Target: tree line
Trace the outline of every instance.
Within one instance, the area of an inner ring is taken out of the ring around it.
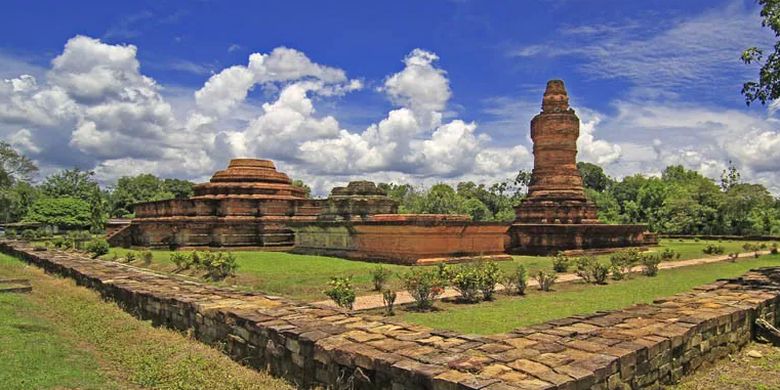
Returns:
[[[600,219],[606,223],[645,223],[651,231],[674,234],[733,235],[780,235],[780,199],[776,198],[761,184],[744,182],[737,168],[730,164],[718,182],[678,165],[667,167],[660,176],[632,175],[619,180],[606,175],[601,167],[590,163],[581,162],[577,165],[582,175],[587,197],[597,205]],[[101,187],[91,172],[75,168],[58,171],[46,177],[38,184],[33,181],[38,169],[32,161],[16,151],[7,143],[0,141],[0,205],[2,222],[36,222],[70,228],[87,228],[100,231],[109,217],[132,217],[130,205],[140,202],[190,197],[194,183],[185,180],[160,178],[151,174],[121,177],[114,185]],[[477,221],[511,222],[515,218],[514,208],[525,197],[531,176],[530,172],[521,169],[515,177],[491,184],[482,184],[466,181],[452,185],[439,183],[427,188],[409,184],[385,183],[377,184],[398,202],[401,213],[446,214],[467,214]],[[305,183],[297,179],[294,184],[311,193]]]

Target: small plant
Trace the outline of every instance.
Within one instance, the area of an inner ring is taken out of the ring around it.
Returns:
[[[86,247],[86,251],[92,255],[92,258],[97,258],[108,253],[109,251],[109,244],[106,240],[101,238],[97,238],[92,240],[87,243]]]
[[[472,303],[478,302],[480,299],[480,271],[477,265],[472,264],[460,265],[454,272],[450,280],[450,281],[453,288],[459,292],[461,300],[465,302]]]
[[[550,291],[551,288],[559,276],[554,272],[550,272],[541,270],[534,276],[539,286],[539,289],[543,291]]]
[[[181,252],[173,252],[170,256],[171,263],[172,261],[176,267],[175,272],[180,272],[190,268],[191,264],[191,255]]]
[[[445,263],[438,263],[436,266],[436,273],[440,281],[446,286],[453,278],[456,271],[453,267]]]
[[[770,253],[774,255],[778,254],[778,244],[776,243],[772,243],[770,247]]]
[[[201,261],[200,267],[206,271],[204,277],[215,281],[223,280],[229,276],[233,276],[238,267],[235,255],[229,252],[225,253],[221,252],[208,252]]]
[[[17,239],[18,235],[16,231],[14,230],[9,230],[5,232],[4,236],[6,239],[13,240]]]
[[[563,273],[567,272],[570,264],[570,259],[562,253],[558,252],[552,259],[553,267],[554,272]]]
[[[490,261],[479,264],[478,268],[479,288],[482,294],[483,300],[492,300],[495,293],[496,287],[502,275],[500,269],[496,263],[491,261]]]
[[[602,263],[596,262],[591,269],[591,276],[593,284],[601,284],[599,285],[607,284],[607,280],[609,276],[610,272],[610,267]]]
[[[70,247],[77,250],[82,250],[85,243],[92,240],[92,235],[87,231],[71,231],[66,234],[66,238],[70,243]]]
[[[34,241],[37,237],[37,232],[31,229],[26,229],[22,231],[21,236],[21,240],[29,242],[30,241]]]
[[[384,287],[390,277],[391,277],[392,273],[390,270],[381,266],[379,266],[372,270],[371,271],[372,280],[373,282],[375,291],[381,291]]]
[[[340,307],[352,310],[356,297],[354,289],[351,283],[351,277],[333,277],[329,283],[329,289],[325,290],[324,294],[332,300]]]
[[[115,252],[111,255],[110,261],[117,262],[119,258],[118,254]]]
[[[144,265],[147,266],[151,265],[153,258],[153,254],[150,250],[146,250],[141,252],[141,259]]]
[[[662,261],[669,261],[676,260],[680,259],[681,253],[677,252],[670,248],[665,248],[663,252],[661,253],[661,257]]]
[[[702,250],[704,254],[713,255],[719,255],[724,253],[725,251],[725,247],[721,245],[711,244],[707,244]]]
[[[524,295],[527,287],[527,281],[528,277],[526,268],[523,264],[519,264],[513,272],[511,272],[504,276],[504,281],[503,283],[507,294],[511,294]]]
[[[661,261],[661,257],[657,255],[646,254],[641,256],[641,261],[643,268],[642,273],[647,276],[653,277],[657,275],[659,270],[659,265]]]
[[[431,309],[436,298],[444,292],[444,283],[437,271],[412,270],[402,275],[401,279],[404,287],[415,300],[415,309],[422,311]]]
[[[392,290],[384,290],[382,295],[383,299],[383,304],[385,311],[385,316],[394,316],[394,307],[395,301],[397,297],[397,293]]]
[[[591,256],[580,256],[576,261],[576,273],[581,279],[587,283],[593,283],[593,267],[598,263],[595,257]]]
[[[611,267],[610,268],[613,279],[620,280],[627,276],[630,273],[632,268],[640,262],[640,252],[634,248],[619,251],[610,256]]]
[[[63,248],[65,245],[66,241],[63,237],[59,236],[57,236],[52,239],[52,243],[55,248]]]
[[[133,251],[128,251],[125,255],[125,261],[126,263],[130,263],[136,260],[136,253]]]
[[[728,258],[730,262],[736,262],[739,256],[739,254],[738,252],[728,253]]]

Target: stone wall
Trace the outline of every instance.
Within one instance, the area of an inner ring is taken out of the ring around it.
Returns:
[[[85,256],[56,251],[34,252],[31,247],[18,243],[1,242],[0,250],[42,267],[50,272],[74,279],[80,284],[94,289],[136,315],[160,325],[192,333],[195,338],[219,347],[237,361],[288,379],[303,389],[323,385],[332,388],[383,389],[476,389],[499,390],[524,389],[571,389],[658,388],[736,351],[751,339],[754,319],[761,316],[774,325],[780,323],[780,267],[755,270],[737,279],[721,281],[647,305],[636,305],[623,310],[571,317],[492,336],[466,335],[407,324],[380,317],[352,314],[334,309],[291,301],[283,298],[204,285],[118,263],[93,260]]]

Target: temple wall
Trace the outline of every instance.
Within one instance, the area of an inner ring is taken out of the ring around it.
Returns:
[[[648,232],[645,225],[574,224],[513,224],[509,229],[511,253],[534,254],[548,255],[560,250],[586,250],[653,245],[657,244],[657,237],[653,234]]]
[[[95,260],[79,254],[55,251],[34,252],[32,247],[19,243],[0,242],[0,251],[42,267],[49,272],[74,279],[79,285],[88,286],[134,315],[156,324],[192,334],[195,339],[215,346],[236,361],[287,379],[300,388],[343,388],[347,382],[355,389],[412,390],[491,389],[658,389],[740,350],[754,335],[753,321],[761,317],[776,326],[780,324],[780,267],[757,269],[739,278],[715,282],[689,292],[620,310],[567,317],[497,335],[478,336],[427,328],[377,316],[359,315],[252,292],[244,292],[196,283],[176,277],[152,273],[118,263]]]
[[[407,264],[416,264],[443,261],[456,261],[460,258],[472,258],[480,256],[495,256],[504,254],[508,243],[507,224],[451,221],[425,223],[401,221],[331,222],[319,222],[315,224],[292,224],[295,234],[295,252],[300,253],[328,255],[367,260]]]

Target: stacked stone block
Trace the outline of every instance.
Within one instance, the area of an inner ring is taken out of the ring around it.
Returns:
[[[369,389],[584,389],[659,388],[737,351],[751,339],[755,319],[761,317],[773,324],[780,322],[780,267],[753,270],[740,278],[720,281],[686,293],[621,310],[574,316],[495,335],[475,336],[411,325],[381,317],[355,314],[267,295],[210,286],[117,263],[94,260],[82,255],[55,251],[35,252],[28,245],[0,242],[0,249],[93,289],[142,318],[181,331],[191,332],[199,340],[219,347],[237,361],[285,378],[302,388],[320,387]]]

